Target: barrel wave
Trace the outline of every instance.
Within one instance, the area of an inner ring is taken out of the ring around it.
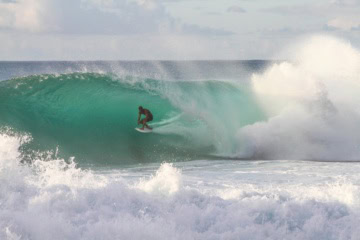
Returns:
[[[30,135],[33,140],[23,146],[24,155],[31,159],[31,155],[37,152],[53,151],[65,158],[73,156],[80,162],[95,164],[121,164],[198,159],[202,157],[231,156],[236,152],[235,130],[264,118],[263,114],[247,86],[243,84],[220,81],[182,81],[147,79],[128,76],[122,77],[107,74],[87,73],[71,73],[57,75],[49,74],[28,76],[0,82],[0,123],[2,128],[9,128],[14,132]],[[152,124],[155,131],[151,134],[142,134],[133,130],[137,125],[137,108],[141,105],[151,110],[154,116]]]

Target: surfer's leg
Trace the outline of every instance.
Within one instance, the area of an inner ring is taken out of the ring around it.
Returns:
[[[145,123],[143,123],[146,128],[151,129],[153,129],[147,125],[148,118],[145,118],[143,122]]]
[[[143,125],[142,128],[139,129],[144,130],[145,124],[146,126],[146,121],[145,120],[147,119],[143,119],[139,122]]]

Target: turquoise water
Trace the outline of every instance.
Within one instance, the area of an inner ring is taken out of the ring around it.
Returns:
[[[58,156],[66,158],[73,156],[80,162],[99,164],[125,164],[141,162],[153,162],[187,160],[220,155],[226,157],[231,156],[236,150],[234,133],[241,127],[263,119],[264,115],[254,99],[248,85],[231,82],[210,80],[200,81],[159,80],[127,76],[121,78],[108,74],[86,73],[73,73],[56,75],[46,74],[16,78],[0,82],[0,126],[9,127],[15,132],[29,135],[34,139],[24,147],[24,151],[31,155],[35,151],[49,151],[57,152]],[[137,125],[137,108],[141,105],[150,110],[154,116],[152,124],[155,131],[151,134],[141,134],[134,130]]]

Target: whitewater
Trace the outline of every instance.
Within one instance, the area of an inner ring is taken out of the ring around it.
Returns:
[[[314,36],[303,39],[283,51],[291,52],[289,60],[267,61],[149,61],[121,62],[0,62],[0,239],[359,239],[360,233],[360,128],[360,51],[346,41],[328,36]],[[154,116],[152,135],[135,132],[139,104],[151,110]]]

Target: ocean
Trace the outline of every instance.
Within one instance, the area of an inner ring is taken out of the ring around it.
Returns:
[[[298,47],[293,59],[272,61],[266,60],[231,61],[138,61],[0,62],[0,239],[256,239],[360,239],[360,94],[360,52],[349,44],[326,37],[319,42],[311,42]],[[154,129],[150,135],[136,132],[138,108],[141,104],[155,115],[151,125]]]

